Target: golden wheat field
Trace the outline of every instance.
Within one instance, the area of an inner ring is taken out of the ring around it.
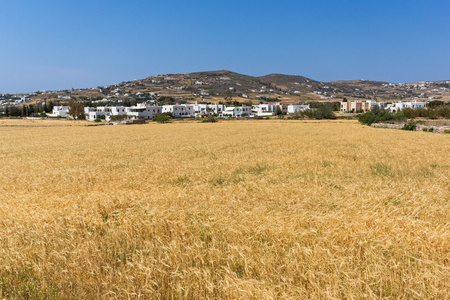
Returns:
[[[22,126],[24,121],[9,121],[0,130],[0,298],[59,299],[369,299],[447,299],[450,293],[450,135],[370,128],[353,121],[336,121],[324,122],[275,120],[209,122],[192,122],[127,126],[65,126],[64,120],[45,125],[45,121],[35,122],[33,126]]]

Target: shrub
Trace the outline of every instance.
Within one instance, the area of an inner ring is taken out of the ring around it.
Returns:
[[[428,109],[428,117],[431,119],[438,119],[439,115],[439,112],[437,110],[433,109]]]
[[[430,105],[429,107],[425,108],[406,108],[402,110],[406,117],[406,118],[411,119],[419,117],[421,117],[433,119],[437,119],[440,117],[445,118],[449,118],[450,116],[450,105],[447,105],[443,104],[441,105]]]
[[[110,120],[113,121],[122,121],[128,118],[128,116],[124,115],[112,115],[114,116],[110,116]]]
[[[403,130],[414,131],[416,130],[417,124],[416,122],[411,120],[412,121],[410,121],[405,124],[404,125],[401,129]]]
[[[433,132],[434,130],[433,126],[432,128],[431,126],[428,130],[428,132]]]
[[[289,119],[297,120],[302,119],[306,118],[305,117],[304,114],[302,114],[298,112],[294,114],[290,116],[289,115]]]
[[[216,117],[212,116],[209,116],[205,118],[201,121],[207,123],[209,122],[210,123],[214,123],[218,122],[218,119]]]
[[[301,110],[298,114],[298,118],[307,117],[311,119],[335,119],[337,118],[333,111],[332,107],[327,105],[323,105],[317,109],[309,109],[302,111]]]
[[[385,121],[390,121],[394,120],[394,116],[392,113],[385,109],[381,108],[378,106],[374,106],[371,110],[359,116],[358,121],[363,124],[370,125],[374,123],[377,123]],[[403,118],[402,114],[397,116],[398,120],[399,119]]]
[[[396,113],[393,116],[393,120],[396,121],[404,121],[408,119],[408,118],[404,112],[402,111],[400,111]]]
[[[329,106],[324,105],[316,110],[314,118],[317,119],[336,119],[336,117],[333,111],[333,108]]]
[[[166,114],[159,114],[152,120],[157,122],[160,123],[169,123],[171,122],[170,117]]]
[[[99,118],[97,118],[93,121],[96,122],[100,122],[103,121]]]
[[[312,119],[313,117],[314,119],[314,110],[310,109],[306,109],[308,110],[304,110],[300,112],[300,115],[302,115]]]

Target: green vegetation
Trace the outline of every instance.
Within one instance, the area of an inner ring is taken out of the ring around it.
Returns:
[[[69,109],[68,114],[72,116],[75,119],[80,120],[85,119],[84,108],[83,104],[79,102],[76,102],[72,99],[71,98],[68,102]]]
[[[324,119],[336,119],[336,117],[333,110],[333,107],[324,105],[316,109],[311,109],[299,112],[299,115],[307,116],[308,118],[313,119],[319,119],[317,120]]]
[[[170,123],[171,121],[170,117],[168,117],[170,116],[164,113],[160,114],[159,114],[152,120],[159,123]]]
[[[110,116],[110,120],[113,121],[122,121],[128,118],[128,116],[124,115],[112,115],[114,116]]]
[[[207,117],[203,119],[202,118],[202,122],[207,123],[214,123],[218,122],[218,118],[217,118],[214,116],[209,116]]]
[[[428,118],[432,119],[445,118],[450,118],[450,105],[433,105],[426,108],[418,108],[414,109],[408,108],[403,109],[402,111],[405,115],[406,118],[410,119],[420,117]]]
[[[45,102],[41,102],[34,104],[28,104],[30,105],[25,104],[21,106],[8,106],[0,109],[0,114],[6,117],[27,117],[36,116],[36,113],[40,118],[43,114],[45,116],[46,113],[51,113],[55,104],[53,101],[47,101]]]
[[[376,123],[388,121],[402,121],[406,119],[406,118],[402,111],[398,112],[399,113],[394,114],[387,110],[379,107],[380,106],[374,106],[371,110],[359,116],[358,121],[363,124],[370,125],[374,123]]]
[[[432,119],[445,118],[450,118],[450,105],[434,105],[427,108],[418,108],[414,109],[410,108],[406,108],[396,113],[392,113],[385,109],[375,106],[372,110],[360,115],[358,119],[360,123],[368,125],[375,123],[390,121],[404,121],[408,119],[414,119],[419,117]]]
[[[402,129],[402,130],[415,131],[417,127],[417,122],[416,122],[412,120],[410,121],[405,124],[404,125]]]

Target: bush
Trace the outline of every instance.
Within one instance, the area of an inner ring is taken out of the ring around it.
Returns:
[[[431,105],[427,108],[406,108],[402,110],[402,111],[406,117],[406,118],[411,119],[420,117],[433,119],[437,119],[440,117],[445,118],[449,118],[450,116],[450,105],[447,105],[444,104],[440,105]]]
[[[438,119],[439,115],[438,111],[433,109],[429,109],[428,112],[428,117],[431,119]]]
[[[290,117],[289,115],[289,119],[298,120],[304,119],[305,117],[305,115],[298,112],[294,114],[293,113]]]
[[[324,105],[316,110],[315,111],[314,119],[336,119],[336,117],[333,111],[333,108],[329,106]]]
[[[122,121],[129,118],[127,117],[129,116],[123,115],[114,115],[110,116],[110,121]]]
[[[402,111],[400,111],[396,113],[393,116],[393,120],[396,121],[404,121],[408,119],[404,112]]]
[[[103,121],[99,118],[97,118],[93,121],[96,122],[100,122]]]
[[[209,123],[214,123],[218,122],[218,119],[216,117],[212,116],[209,116],[205,118],[201,121],[205,123],[211,122]]]
[[[332,107],[327,105],[323,105],[317,109],[309,109],[301,111],[298,114],[298,118],[303,117],[307,117],[311,119],[335,119],[337,118],[333,111]]]
[[[159,123],[170,123],[171,121],[170,117],[166,114],[159,114],[152,120]]]
[[[400,119],[404,119],[404,115],[400,115],[400,114],[396,117],[390,112],[388,110],[381,108],[378,106],[374,106],[371,110],[359,116],[358,121],[363,124],[370,125],[374,123],[377,123],[385,121],[391,121],[395,119],[395,118]]]
[[[415,131],[417,126],[417,123],[414,121],[410,121],[408,122],[401,128],[402,130]]]

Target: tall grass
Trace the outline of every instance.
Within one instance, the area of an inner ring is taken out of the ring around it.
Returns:
[[[431,135],[427,133],[383,130],[360,126],[354,121],[332,122],[271,120],[266,122],[250,121],[223,122],[216,124],[194,122],[135,126],[67,127],[0,127],[0,292],[4,298],[61,299],[113,298],[266,299],[362,298],[445,299],[450,293],[450,160],[450,140],[448,135]]]

